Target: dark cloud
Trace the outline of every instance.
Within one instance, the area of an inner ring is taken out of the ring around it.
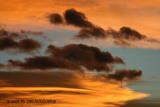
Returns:
[[[146,38],[146,36],[142,34],[135,30],[128,27],[121,27],[119,31],[117,31],[113,29],[104,30],[103,28],[95,25],[92,22],[88,21],[88,20],[85,14],[74,9],[67,9],[64,13],[64,19],[66,22],[66,24],[67,24],[75,26],[81,28],[77,35],[75,35],[76,38],[81,39],[86,39],[93,38],[97,39],[100,38],[100,39],[104,38],[111,37],[115,39],[117,39],[116,40],[115,44],[120,45],[130,45],[130,44],[126,42],[121,40],[121,39],[132,40],[142,40]],[[62,22],[63,20],[62,16],[58,14],[51,14],[49,18],[50,22],[54,24],[65,24],[65,23]]]
[[[75,64],[69,61],[64,60],[66,59],[55,58],[57,57],[45,56],[36,56],[32,57],[26,58],[24,62],[22,61],[13,60],[9,60],[9,64],[11,64],[13,66],[18,66],[24,69],[54,69],[58,68],[63,69],[69,69],[80,70],[80,67],[75,65]]]
[[[0,50],[10,49],[13,48],[17,48],[18,47],[18,43],[16,41],[9,37],[3,37],[5,38],[0,38]]]
[[[78,11],[74,9],[69,9],[65,11],[64,16],[65,23],[63,23],[63,17],[60,15],[56,13],[55,15],[55,13],[50,15],[49,18],[50,22],[53,24],[60,24],[64,25],[66,24],[75,26],[80,28],[80,32],[76,35],[76,38],[82,39],[91,38],[92,38],[92,37],[97,39],[98,38],[102,38],[106,37],[105,32],[105,30],[104,29],[100,27],[95,25],[89,21],[88,20],[85,15],[85,14]]]
[[[49,45],[47,52],[51,53],[54,57],[59,58],[65,59],[74,63],[78,65],[79,66],[83,66],[90,70],[94,70],[94,69],[99,71],[103,70],[105,71],[109,71],[110,69],[108,65],[106,64],[118,63],[122,63],[122,64],[124,63],[122,59],[115,58],[108,52],[104,52],[99,50],[98,48],[81,44],[71,44],[66,46],[65,46],[61,48],[56,47],[51,45],[50,47]]]
[[[21,51],[26,52],[30,52],[37,49],[41,47],[41,45],[38,41],[31,39],[30,39],[26,36],[30,34],[35,35],[39,35],[43,33],[41,32],[36,32],[32,31],[20,30],[19,32],[15,32],[4,29],[0,29],[0,50],[13,49],[19,49]]]
[[[95,47],[85,45],[81,44],[71,44],[63,47],[56,47],[52,45],[49,45],[47,50],[48,51],[46,52],[51,54],[48,56],[35,56],[27,58],[23,61],[14,60],[10,60],[8,61],[10,66],[19,67],[23,69],[58,69],[56,68],[62,69],[66,69],[80,71],[82,72],[83,70],[82,66],[90,70],[105,71],[107,72],[111,70],[112,68],[108,65],[116,63],[119,64],[124,64],[124,62],[121,58],[117,57],[113,57],[109,52],[105,51],[104,52],[99,49]]]
[[[13,38],[9,37],[2,37],[4,38],[0,38],[0,50],[13,49],[19,49],[21,51],[26,52],[30,52],[37,49],[41,47],[40,43],[34,40],[30,39],[26,38],[28,39],[23,39],[19,41],[15,41]]]
[[[142,71],[140,70],[127,70],[123,69],[125,70],[121,69],[123,70],[117,70],[114,74],[110,74],[108,77],[112,79],[114,79],[118,81],[121,81],[125,79],[132,80],[136,79],[136,78],[141,76],[142,75]]]
[[[126,26],[122,26],[118,31],[114,29],[110,28],[109,29],[105,29],[102,27],[96,25],[92,22],[87,19],[87,15],[86,15],[83,13],[72,8],[73,9],[68,9],[64,12],[63,16],[59,15],[58,13],[49,15],[54,17],[53,18],[49,17],[50,22],[53,24],[69,25],[71,25],[79,28],[79,32],[76,34],[75,34],[73,39],[77,39],[81,40],[86,39],[103,39],[107,40],[108,38],[109,43],[120,46],[127,47],[139,47],[139,43],[145,42],[150,43],[150,42],[157,43],[155,42],[160,43],[160,41],[158,41],[155,39],[150,38],[142,34],[138,31],[132,28]],[[135,41],[138,43],[138,44],[134,43],[132,42]],[[62,20],[61,19],[65,21],[63,22],[59,21]],[[50,21],[52,20],[53,22]]]
[[[88,21],[85,15],[85,14],[75,10],[76,9],[69,9],[65,11],[64,16],[65,19],[67,23],[78,27],[83,27],[81,28],[86,27],[92,27],[93,26],[91,22]]]
[[[76,36],[76,38],[82,39],[91,38],[104,38],[106,37],[105,32],[106,31],[102,28],[93,24],[92,22],[88,21],[88,20],[85,15],[84,13],[79,12],[74,9],[69,9],[65,11],[64,15],[65,19],[68,24],[76,26],[81,28],[79,32]]]
[[[137,31],[128,27],[121,27],[119,32],[121,37],[127,39],[131,39],[132,40],[136,39],[140,40],[145,38],[145,36],[141,34]]]
[[[41,47],[41,44],[38,42],[34,40],[27,38],[25,39],[24,39],[20,41],[19,41],[18,45],[19,49],[25,52],[30,52],[34,50],[36,50]]]
[[[105,32],[105,30],[103,28],[99,27],[93,27],[89,28],[85,28],[81,29],[77,35],[75,37],[79,39],[93,38],[97,38],[95,39],[101,38],[105,38],[106,37]]]
[[[48,52],[52,52],[53,55],[57,57],[60,57],[71,60],[75,60],[79,59],[83,61],[89,61],[93,60],[91,61],[95,60],[97,63],[97,61],[100,62],[110,63],[113,62],[114,59],[113,59],[112,55],[108,52],[103,52],[99,49],[95,47],[89,46],[82,44],[71,44],[60,48],[52,46],[49,46],[48,48]]]
[[[60,14],[56,13],[49,15],[49,21],[53,24],[63,24],[63,18]]]
[[[121,27],[119,31],[117,31],[113,29],[108,29],[106,32],[107,35],[116,39],[121,40],[119,39],[133,40],[142,40],[146,38],[146,36],[133,29],[129,27],[124,26],[122,27]],[[125,45],[124,41],[119,42],[123,44],[124,43]]]
[[[71,63],[64,60],[59,58],[55,58],[44,56],[37,56],[39,57],[34,57],[28,58],[24,61],[26,61],[23,66],[24,68],[29,69],[27,68],[32,69],[42,69],[57,68],[65,68],[69,69],[70,68],[70,64],[72,64],[72,67],[75,65]]]

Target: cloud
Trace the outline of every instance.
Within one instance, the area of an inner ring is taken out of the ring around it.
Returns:
[[[25,52],[30,52],[37,49],[41,47],[41,45],[38,41],[28,38],[28,35],[40,35],[43,33],[41,32],[37,32],[24,30],[20,30],[19,32],[12,31],[1,28],[0,31],[0,50],[13,49],[17,49],[22,52],[22,51]]]
[[[105,32],[106,31],[102,28],[93,24],[92,22],[88,21],[88,20],[84,13],[78,11],[74,9],[67,9],[64,13],[64,17],[65,23],[63,23],[62,15],[61,17],[60,15],[56,13],[57,14],[51,14],[49,18],[49,21],[53,24],[71,25],[76,26],[74,27],[79,27],[80,29],[79,33],[76,36],[76,38],[83,39],[90,38],[94,37],[92,38],[104,38],[106,37]]]
[[[109,37],[115,39],[115,42],[113,42],[114,44],[119,45],[125,46],[129,46],[131,45],[129,40],[139,41],[140,40],[146,40],[147,36],[144,35],[134,29],[131,28],[126,26],[121,27],[118,32],[115,30],[110,28],[106,30],[101,27],[98,26],[89,21],[84,13],[78,11],[74,9],[67,9],[64,13],[64,18],[65,22],[64,23],[60,21],[63,17],[58,14],[53,14],[49,15],[54,17],[49,17],[49,19],[52,24],[56,24],[58,23],[64,25],[70,25],[81,28],[80,29],[79,32],[75,36],[76,39],[92,39],[90,38],[98,39],[102,39],[106,38],[107,39]],[[56,22],[57,19],[60,22]],[[51,22],[52,21],[54,22]]]
[[[36,50],[41,47],[41,44],[38,42],[34,40],[27,38],[25,39],[24,39],[20,41],[19,40],[18,47],[19,49],[25,52],[30,52],[34,50]]]
[[[131,80],[136,79],[136,78],[141,76],[142,75],[142,71],[140,70],[128,70],[123,69],[119,70],[115,70],[117,71],[113,74],[108,75],[109,78],[114,79],[118,81],[123,81],[125,79]]]
[[[82,40],[87,39],[94,40],[105,40],[101,42],[108,42],[105,44],[111,44],[114,46],[131,47],[135,48],[139,47],[143,47],[147,48],[148,45],[150,49],[151,45],[152,44],[160,44],[160,42],[155,39],[151,38],[150,38],[147,36],[134,29],[127,26],[122,26],[118,31],[114,29],[110,28],[105,30],[105,29],[94,24],[90,21],[87,18],[85,14],[74,9],[67,9],[64,13],[64,18],[65,22],[60,24],[67,26],[65,25],[70,25],[75,26],[79,28],[79,32],[78,33],[74,35],[74,40]],[[148,44],[146,45],[140,45],[143,43]],[[152,46],[153,47],[157,48],[157,46]],[[109,40],[112,39],[111,41]]]
[[[63,24],[63,17],[61,15],[57,13],[52,13],[54,14],[49,15],[49,19],[51,23],[56,24]]]
[[[147,37],[146,35],[142,34],[138,31],[134,29],[127,26],[122,26],[118,31],[111,28],[107,29],[106,30],[101,27],[94,24],[90,21],[87,18],[85,14],[76,10],[72,8],[71,9],[67,9],[64,13],[64,14],[65,15],[60,17],[63,18],[64,22],[59,24],[66,26],[67,25],[71,25],[79,28],[79,32],[76,34],[74,36],[73,40],[80,40],[89,39],[93,41],[94,39],[97,40],[105,40],[101,42],[107,42],[106,44],[109,45],[126,47],[130,47],[135,48],[140,47],[144,47],[148,46],[151,47],[150,44],[160,44],[160,42],[155,39]],[[144,43],[148,45],[140,45],[143,43]],[[56,24],[57,25],[56,23],[52,23],[52,24]],[[51,20],[50,17],[49,20]],[[81,41],[80,43],[82,43]],[[104,44],[106,43],[102,43]]]
[[[119,31],[117,31],[113,29],[108,29],[106,32],[106,34],[116,39],[120,39],[131,40],[143,40],[147,37],[146,36],[131,28],[126,26],[122,26],[124,27],[121,27]]]
[[[2,50],[14,48],[18,47],[18,43],[16,41],[9,37],[3,37],[5,38],[0,38],[0,50]]]
[[[94,38],[98,39],[101,38],[99,39],[106,38],[105,31],[103,28],[99,27],[92,27],[90,28],[85,28],[81,29],[77,35],[75,37],[79,39],[88,39],[86,38],[90,39],[88,38]]]
[[[57,57],[45,56],[36,56],[32,57],[26,58],[24,62],[22,61],[14,60],[10,60],[8,61],[11,66],[15,66],[15,67],[17,66],[22,68],[23,69],[42,69],[40,70],[45,69],[54,69],[58,68],[63,69],[67,69],[72,70],[72,69],[76,70],[80,70],[80,67],[75,65],[75,64],[69,61],[64,60],[66,59],[55,58]]]
[[[124,27],[126,26],[122,27],[121,26],[119,33],[120,33],[120,37],[123,38],[128,39],[135,40],[137,40],[135,39],[140,40],[145,38],[145,36],[141,34],[137,31],[128,27]]]
[[[19,49],[19,51],[24,52],[30,52],[36,50],[41,47],[40,43],[37,41],[31,39],[25,38],[27,39],[23,39],[19,41],[16,41],[12,38],[8,36],[6,37],[0,38],[0,50],[15,49]]]
[[[78,27],[83,27],[81,28],[86,27],[92,27],[93,26],[91,22],[88,21],[85,15],[85,14],[75,10],[76,9],[69,9],[65,11],[64,16],[65,19],[67,23]]]
[[[89,46],[82,44],[71,44],[60,48],[50,45],[48,48],[47,52],[52,54],[54,57],[59,58],[65,59],[69,61],[71,61],[76,64],[80,66],[83,66],[90,70],[94,70],[94,69],[99,71],[103,70],[105,71],[109,71],[110,69],[108,65],[106,64],[119,63],[123,64],[123,60],[121,58],[121,60],[119,59],[118,61],[118,58],[114,58],[109,52],[104,52],[99,49],[95,47]]]
[[[47,50],[45,51],[51,55],[47,56],[34,56],[27,58],[23,61],[15,60],[10,60],[8,61],[10,66],[15,67],[19,67],[23,69],[41,69],[39,70],[46,69],[62,69],[80,71],[84,71],[83,67],[84,67],[89,70],[93,70],[109,72],[112,68],[110,65],[117,63],[118,64],[124,64],[124,62],[121,58],[117,57],[113,57],[110,53],[106,51],[102,51],[99,49],[95,47],[89,46],[82,44],[72,44],[62,47],[56,47],[52,45],[49,45]]]

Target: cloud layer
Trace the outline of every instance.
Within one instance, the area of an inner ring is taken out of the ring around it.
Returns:
[[[51,16],[56,14],[57,15],[60,17],[58,18],[62,20],[63,17],[64,22],[59,23],[59,24],[64,25],[71,25],[79,28],[79,32],[74,36],[76,39],[105,39],[112,38],[113,40],[113,44],[122,46],[126,46],[130,47],[133,46],[131,42],[134,41],[142,42],[146,42],[150,43],[149,41],[153,40],[157,41],[154,39],[150,38],[143,34],[142,34],[136,30],[131,28],[127,26],[123,26],[117,31],[111,28],[107,29],[105,29],[92,23],[92,22],[88,20],[85,14],[74,9],[68,9],[64,12],[64,16],[59,15],[61,14],[55,13],[51,14]],[[49,20],[55,20],[55,17],[49,17]],[[53,24],[57,24],[55,22],[49,21]],[[158,42],[156,42],[156,43],[160,43],[160,41]],[[153,42],[151,43],[155,43],[155,42],[151,41]]]
[[[9,60],[9,63],[11,66],[20,67],[24,69],[57,69],[55,68],[63,69],[67,69],[74,70],[83,71],[82,67],[85,67],[86,69],[93,70],[109,72],[112,68],[111,69],[110,64],[114,64],[116,63],[120,64],[124,64],[124,62],[121,58],[117,57],[113,57],[109,52],[104,52],[99,50],[98,48],[81,44],[72,44],[62,47],[56,47],[52,45],[48,46],[47,53],[50,53],[50,56],[35,56],[28,58],[27,58],[23,61],[13,60]]]
[[[37,41],[27,37],[27,34],[31,34],[32,33],[33,35],[33,32],[27,32],[23,30],[20,32],[14,32],[8,31],[4,29],[0,29],[0,49],[1,51],[10,49],[15,50],[17,49],[22,52],[31,52],[40,48],[41,48],[41,44]]]

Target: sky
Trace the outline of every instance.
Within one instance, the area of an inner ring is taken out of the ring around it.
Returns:
[[[19,96],[23,98],[36,98],[34,97],[54,98],[58,101],[57,105],[64,105],[68,104],[74,106],[78,104],[85,105],[88,107],[92,107],[94,106],[91,104],[104,106],[109,105],[117,107],[122,106],[129,101],[142,98],[148,97],[151,99],[155,99],[160,96],[156,90],[158,90],[157,83],[160,81],[158,76],[159,74],[160,32],[160,25],[159,21],[160,17],[160,0],[133,0],[27,0],[0,0],[0,65],[0,87],[2,87],[0,94],[6,98],[18,98]],[[81,102],[82,97],[85,101]],[[2,101],[2,97],[0,97],[0,101]],[[76,99],[73,102],[72,98]],[[156,87],[152,87],[153,84]],[[42,90],[46,90],[43,93]],[[11,91],[7,90],[14,89]]]
[[[88,19],[93,22],[97,25],[102,26],[106,29],[109,27],[116,29],[118,29],[123,26],[128,26],[137,30],[144,34],[149,36],[151,37],[160,38],[160,34],[159,32],[160,28],[159,23],[160,14],[160,10],[159,3],[160,5],[160,0],[148,0],[95,0],[67,0],[67,2],[66,2],[62,0],[27,0],[29,1],[23,0],[11,0],[3,1],[5,0],[0,0],[1,5],[0,8],[0,23],[3,25],[9,24],[28,25],[28,24],[34,26],[48,26],[48,22],[46,20],[47,15],[54,12],[63,14],[64,10],[68,9],[69,8],[74,8],[86,14],[87,14]]]

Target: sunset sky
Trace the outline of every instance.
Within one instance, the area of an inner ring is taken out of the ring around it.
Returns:
[[[119,30],[118,29],[123,26],[128,26],[137,30],[142,33],[151,37],[153,37],[160,38],[160,31],[159,33],[160,27],[160,21],[159,23],[160,15],[160,0],[106,0],[67,0],[67,2],[63,0],[9,0],[0,0],[1,5],[0,8],[0,24],[3,25],[12,24],[21,25],[26,26],[24,25],[40,26],[47,27],[49,24],[46,20],[47,15],[51,13],[56,12],[63,14],[64,10],[68,9],[69,8],[74,8],[86,14],[89,20],[98,25],[101,26],[106,29],[109,27]]]
[[[156,99],[160,97],[159,91],[160,73],[160,22],[160,0],[0,0],[0,101],[7,101],[7,99],[26,98],[32,99],[39,98],[54,99],[58,102],[54,106],[79,107],[97,107],[97,105],[104,107],[132,107],[132,101],[140,99],[142,106],[150,102],[151,105],[156,103],[160,107],[160,102]],[[29,107],[37,107],[40,105],[34,104]],[[44,107],[49,107],[48,104],[44,104]],[[4,103],[2,105],[6,106],[8,104]],[[131,106],[127,106],[131,102]]]

